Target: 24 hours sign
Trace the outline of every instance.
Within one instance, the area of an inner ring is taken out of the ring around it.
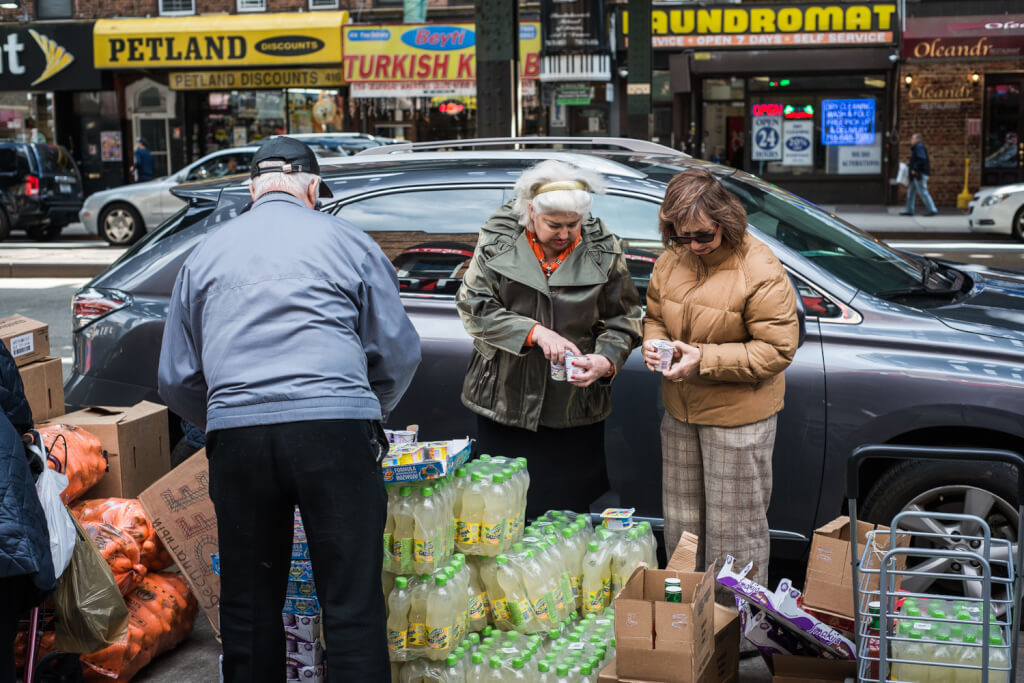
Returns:
[[[767,115],[765,116],[756,116],[752,118],[753,126],[752,130],[753,144],[751,150],[751,160],[756,161],[770,161],[782,159],[782,116]]]

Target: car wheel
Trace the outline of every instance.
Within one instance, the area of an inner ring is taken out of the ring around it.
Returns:
[[[1024,241],[1024,205],[1015,214],[1011,228],[1012,233],[1015,238],[1020,241]]]
[[[60,235],[64,225],[59,224],[57,225],[45,225],[26,228],[26,232],[31,239],[37,241],[51,241],[55,239]]]
[[[5,211],[2,209],[0,209],[0,241],[4,240],[9,236],[10,230],[10,223]]]
[[[872,487],[863,502],[863,519],[888,525],[896,514],[904,510],[915,511],[970,514],[984,519],[990,527],[993,539],[1016,541],[1018,530],[1016,476],[1012,467],[993,463],[966,463],[907,461],[887,471]],[[910,556],[907,570],[935,572],[950,575],[949,579],[919,576],[904,576],[901,588],[911,592],[963,595],[965,590],[974,598],[981,598],[982,586],[980,581],[964,581],[958,577],[981,577],[982,568],[976,562],[958,562],[951,558],[917,558]],[[914,547],[978,550],[979,542],[964,540],[961,536],[981,535],[981,531],[968,523],[949,521],[908,519],[901,521],[901,528],[914,532],[941,533],[945,538],[914,538]],[[993,588],[993,609],[1001,615],[1005,612],[1006,585],[995,584]],[[991,554],[994,560],[1007,561],[1008,547],[995,545]],[[1005,564],[993,563],[993,574],[1006,578]],[[1012,552],[1016,554],[1017,546],[1013,542]]]
[[[101,213],[99,219],[99,227],[100,235],[110,244],[120,246],[131,245],[141,237],[145,229],[140,215],[133,207],[127,204],[120,203],[108,206]]]

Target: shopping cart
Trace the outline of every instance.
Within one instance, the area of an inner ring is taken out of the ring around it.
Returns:
[[[876,683],[881,681],[960,680],[1000,683],[1016,680],[1016,654],[1020,624],[1021,571],[1024,561],[1024,456],[1007,450],[873,445],[856,448],[848,464],[846,490],[851,521],[851,555],[856,625],[859,683]],[[927,460],[948,460],[1010,464],[1016,468],[1019,492],[1017,542],[993,537],[987,521],[973,515],[905,510],[894,517],[887,531],[870,531],[862,552],[858,552],[857,511],[860,466],[868,459]],[[962,598],[922,591],[938,584],[960,588]],[[932,580],[919,591],[899,589],[903,581],[909,579],[908,586],[917,586],[915,579]],[[938,540],[949,548],[931,548]],[[916,561],[909,570],[903,566],[908,560]],[[974,576],[962,570],[972,566]]]

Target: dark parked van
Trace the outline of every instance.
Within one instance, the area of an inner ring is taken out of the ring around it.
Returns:
[[[25,230],[32,239],[49,240],[57,237],[65,225],[77,220],[84,198],[80,173],[69,153],[64,147],[52,144],[0,141],[0,192],[10,197],[12,208],[2,204],[3,214],[0,218],[0,240],[5,239],[11,230]]]

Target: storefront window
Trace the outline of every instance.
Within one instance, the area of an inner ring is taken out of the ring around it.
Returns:
[[[1007,175],[1006,182],[1012,182],[1014,175],[1010,170],[1015,170],[1022,165],[1020,132],[1022,111],[1021,106],[1021,90],[1023,78],[1015,77],[1004,82],[989,82],[986,86],[986,127],[984,137],[984,167],[986,174],[995,177],[1001,175]]]
[[[39,143],[54,142],[53,101],[53,93],[37,93],[21,91],[0,92],[0,139]]]
[[[248,145],[275,134],[287,133],[285,110],[285,97],[282,91],[267,90],[247,91],[217,92],[207,94],[206,111],[205,153],[228,147],[236,147]]]
[[[719,163],[724,163],[737,168],[743,168],[745,151],[744,138],[744,111],[745,83],[742,78],[705,78],[702,85],[703,104],[703,137],[700,157]]]
[[[289,133],[312,133],[344,131],[345,102],[336,89],[291,89],[287,91]]]
[[[881,76],[778,77],[758,76],[747,81],[750,92],[748,118],[750,149],[746,152],[750,171],[762,176],[842,175],[879,175],[882,171],[883,114],[885,79]]]

